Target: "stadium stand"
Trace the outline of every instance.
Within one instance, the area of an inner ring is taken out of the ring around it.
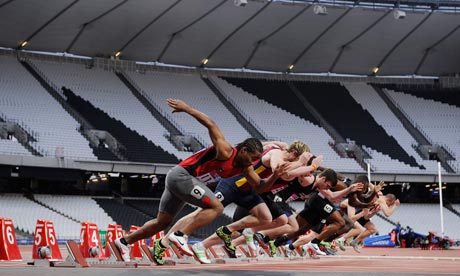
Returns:
[[[323,166],[332,167],[340,171],[364,171],[354,159],[340,157],[331,147],[328,143],[332,139],[324,129],[300,117],[283,110],[274,103],[270,103],[263,99],[249,93],[240,87],[235,86],[220,78],[212,78],[221,89],[224,94],[240,107],[241,110],[245,112],[247,117],[251,119],[263,132],[268,133],[269,139],[291,142],[294,140],[301,140],[307,143],[314,154],[324,154]]]
[[[382,127],[373,119],[371,115],[358,104],[350,95],[344,86],[338,83],[323,83],[301,82],[296,82],[295,85],[313,105],[321,107],[320,111],[322,115],[342,136],[354,141],[359,145],[364,145],[382,153],[389,155],[392,159],[396,159],[413,167],[419,166],[413,157],[409,156],[393,137],[388,135]]]
[[[175,74],[159,72],[148,72],[141,74],[134,72],[127,72],[128,76],[138,84],[146,97],[157,106],[162,109],[162,114],[170,114],[171,109],[166,102],[166,98],[175,98],[182,99],[190,105],[197,108],[206,114],[216,122],[221,129],[228,141],[235,144],[242,141],[250,136],[248,132],[240,125],[236,119],[204,82],[200,79],[199,75]],[[185,132],[197,137],[200,142],[204,141],[205,146],[211,145],[207,129],[200,124],[193,118],[185,114],[175,114],[168,117],[171,121],[180,126]]]
[[[17,155],[27,155],[31,156],[33,154],[30,152],[22,145],[17,141],[4,139],[0,139],[0,154]]]
[[[159,144],[169,153],[181,158],[184,158],[165,136],[168,134],[165,128],[157,121],[152,116],[132,94],[128,89],[117,77],[113,72],[96,68],[86,69],[82,64],[72,64],[47,62],[35,60],[30,60],[41,71],[58,87],[65,87],[71,90],[78,96],[89,102],[96,108],[104,112],[112,119],[120,120],[126,127],[144,137],[152,143]],[[168,160],[179,160],[178,159],[166,159],[164,163],[171,162]],[[171,161],[173,164],[177,161]]]
[[[98,205],[126,231],[128,231],[131,225],[140,226],[152,218],[145,214],[112,198],[94,198]]]
[[[34,234],[37,219],[49,220],[53,222],[56,233],[56,237],[59,239],[78,239],[80,235],[80,231],[81,225],[65,216],[41,205],[27,198],[20,194],[2,194],[0,197],[0,208],[2,217],[12,218],[16,228],[30,235]]]
[[[72,219],[81,222],[92,222],[98,224],[100,229],[105,229],[109,223],[114,223],[114,221],[103,209],[99,207],[95,200],[87,196],[77,196],[57,195],[37,194],[33,196],[35,200],[53,210],[67,216]]]
[[[26,127],[31,130],[35,140],[29,142],[33,147],[44,156],[55,156],[55,151],[57,147],[63,147],[63,157],[74,159],[96,160],[87,140],[78,132],[79,126],[78,122],[73,119],[26,70],[15,58],[6,56],[0,56],[0,95],[0,108],[2,113],[10,120]],[[23,154],[22,149],[18,153]]]
[[[390,90],[386,90],[387,94],[396,102],[400,109],[404,110],[405,114],[413,123],[418,128],[422,131],[432,144],[437,144],[442,145],[456,160],[460,153],[460,127],[458,123],[460,120],[460,108],[432,100],[428,100],[404,93]],[[458,159],[456,162],[452,162],[454,168],[459,169]]]
[[[372,160],[368,160],[373,166],[377,167],[377,171],[385,171],[394,170],[389,168],[393,166],[399,171],[433,173],[437,173],[437,162],[433,160],[423,160],[419,154],[415,150],[413,146],[417,144],[415,140],[405,128],[384,102],[370,85],[363,83],[358,83],[343,83],[353,98],[366,110],[367,110],[377,123],[382,126],[389,135],[394,137],[397,142],[410,156],[415,158],[418,164],[423,165],[426,169],[419,170],[415,167],[411,167],[397,160],[391,158],[387,155],[380,153],[375,154],[375,151],[369,149],[368,152],[372,151]]]
[[[74,94],[71,90],[63,89],[69,103],[74,109],[79,111],[82,115],[96,127],[99,129],[108,131],[110,133],[127,148],[121,153],[128,158],[129,161],[142,162],[170,163],[172,164],[180,162],[175,156],[166,152],[161,148],[145,138],[135,131],[128,128],[121,122],[112,118],[100,109],[96,108],[89,102]]]
[[[391,218],[394,221],[399,221],[403,227],[408,226],[414,229],[414,231],[422,234],[426,234],[431,231],[441,234],[440,217],[440,211],[439,204],[425,204],[405,203],[400,205]],[[444,220],[444,229],[445,235],[456,239],[460,238],[460,230],[459,217],[445,208],[443,208]],[[422,215],[413,215],[415,214],[424,214]]]

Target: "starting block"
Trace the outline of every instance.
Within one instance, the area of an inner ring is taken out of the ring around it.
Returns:
[[[225,246],[219,246],[217,250],[216,249],[211,247],[210,250],[214,250],[210,252],[215,252],[211,254],[214,256],[218,256],[222,260],[217,262],[228,263],[245,262],[249,262],[252,260],[250,259],[255,260],[252,258],[244,257],[242,257],[247,255],[242,251],[241,247],[236,247],[236,254],[238,258],[231,258],[229,254],[225,248]],[[218,260],[217,258],[216,261]]]
[[[142,252],[142,258],[136,262],[138,262],[138,265],[156,265],[156,264],[152,256],[153,254],[153,248],[150,248],[146,245],[141,245],[140,248],[141,254]],[[170,259],[164,259],[164,264],[162,265],[171,266],[176,265],[176,263],[174,260]]]
[[[30,265],[45,267],[44,266],[50,267],[52,261],[61,261],[62,257],[57,240],[56,233],[53,222],[41,219],[38,219],[36,223],[32,252],[32,256],[33,262],[27,263]]]
[[[199,262],[194,255],[193,257],[189,256],[183,255],[180,251],[175,245],[171,243],[170,246],[170,247],[172,250],[172,256],[177,263],[182,264],[195,264],[198,262],[199,264]]]
[[[110,251],[108,248],[107,244],[114,241],[118,238],[124,237],[123,236],[123,232],[122,227],[121,225],[113,224],[108,224],[108,226],[106,236],[106,245],[104,249],[105,257],[110,257]]]
[[[12,219],[6,218],[0,218],[0,260],[18,261],[22,261],[22,257],[18,246],[14,230],[14,227]]]
[[[50,264],[53,267],[105,267],[109,268],[114,267],[130,267],[135,268],[139,265],[135,262],[125,262],[123,261],[120,253],[113,242],[109,243],[107,248],[111,251],[111,257],[107,258],[85,258],[82,253],[80,247],[76,242],[72,241],[68,241],[66,244],[67,249],[69,254],[66,260],[62,261],[51,261]]]
[[[82,254],[81,255],[80,249],[77,243],[73,241],[69,241],[67,242],[66,243],[66,247],[68,251],[68,255],[66,259],[63,261],[50,261],[50,266],[53,267],[89,267],[89,266]]]
[[[95,223],[87,222],[82,222],[82,225],[80,233],[80,250],[82,254],[85,258],[103,258],[105,254],[102,248],[102,244],[101,242],[97,225]]]

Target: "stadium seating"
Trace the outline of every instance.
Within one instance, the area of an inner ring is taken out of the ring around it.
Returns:
[[[4,139],[0,139],[0,154],[13,155],[26,155],[30,156],[33,154],[26,149],[25,149],[23,145],[22,145],[17,141],[10,140]]]
[[[289,142],[295,140],[299,140],[303,141],[309,145],[311,151],[316,154],[324,154],[323,166],[332,167],[340,171],[363,171],[363,169],[358,165],[354,159],[346,158],[341,158],[331,147],[328,143],[332,139],[324,129],[279,107],[245,91],[241,88],[235,86],[220,78],[213,78],[216,84],[221,88],[222,92],[236,104],[237,104],[242,112],[245,112],[246,117],[268,135],[269,140],[279,140]]]
[[[431,143],[442,145],[457,159],[460,154],[460,148],[459,144],[460,130],[460,108],[455,106],[421,98],[401,92],[392,91],[387,89],[387,93],[405,113],[413,123],[416,126],[425,134]],[[454,167],[458,169],[458,165]]]
[[[188,103],[190,106],[195,107],[206,114],[216,122],[224,134],[227,140],[234,144],[239,143],[250,136],[248,132],[240,125],[236,119],[204,82],[200,79],[199,75],[176,74],[157,72],[147,72],[143,74],[132,72],[127,72],[130,78],[136,82],[148,99],[161,109],[162,113],[166,115],[170,121],[177,125],[187,133],[190,133],[201,141],[205,141],[206,146],[210,145],[211,143],[207,129],[205,128],[189,115],[177,113],[170,115],[171,109],[166,102],[166,98],[176,98],[181,99]]]
[[[431,231],[441,234],[441,224],[439,204],[424,204],[404,203],[400,205],[391,218],[394,221],[399,221],[403,227],[409,226],[414,229],[414,231],[422,234],[426,234]],[[447,209],[443,207],[444,221],[444,231],[445,235],[456,239],[460,238],[460,225],[458,216],[451,212]],[[415,214],[424,214],[422,215],[413,215]]]
[[[97,204],[95,200],[87,196],[77,196],[57,195],[37,194],[33,196],[35,200],[55,211],[63,214],[72,219],[82,222],[92,222],[97,224],[100,229],[106,229],[109,223],[114,223],[114,220]]]
[[[37,150],[45,156],[55,157],[55,151],[57,147],[63,147],[63,156],[67,158],[78,159],[95,160],[96,158],[92,152],[88,141],[78,132],[79,126],[78,122],[67,113],[51,96],[26,70],[19,62],[12,57],[0,56],[0,95],[0,110],[7,118],[3,118],[17,123],[32,131],[36,141],[29,142]]]
[[[74,221],[31,200],[19,194],[5,194],[0,196],[0,204],[1,216],[13,219],[14,225],[20,230],[28,234],[33,235],[35,230],[37,219],[49,220],[53,222],[57,238],[60,239],[78,239],[80,235],[80,231],[81,225],[77,222]]]
[[[147,110],[134,96],[113,72],[95,68],[91,69],[86,69],[82,64],[76,64],[56,63],[32,60],[31,62],[40,70],[58,87],[67,87],[77,95],[90,102],[96,108],[104,112],[113,119],[119,120],[127,127],[154,143],[160,143],[164,150],[180,158],[184,157],[178,151],[166,138],[167,131]]]
[[[378,124],[382,126],[388,134],[394,137],[401,146],[408,154],[416,159],[417,163],[423,165],[426,169],[419,169],[416,167],[411,167],[382,153],[378,153],[378,156],[371,154],[372,158],[369,162],[379,171],[394,171],[396,168],[399,172],[403,171],[425,173],[437,173],[437,162],[433,160],[423,160],[412,146],[417,144],[414,138],[409,133],[376,92],[370,85],[363,83],[344,83],[343,85],[346,87],[350,94],[362,107],[368,111]],[[373,153],[376,151],[369,149],[368,153]]]

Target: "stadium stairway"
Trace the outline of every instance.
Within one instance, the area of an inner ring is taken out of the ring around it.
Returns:
[[[337,83],[323,83],[301,82],[295,82],[295,86],[301,91],[308,101],[317,107],[321,107],[319,110],[322,114],[342,136],[354,141],[359,145],[365,145],[407,164],[413,167],[420,167],[414,158],[406,153],[391,135],[390,137],[381,126],[377,124],[370,114],[359,105],[350,95],[344,86]],[[311,91],[316,91],[316,93],[311,93]]]
[[[87,132],[83,131],[86,129],[94,129],[90,122],[81,115],[70,105],[66,101],[61,95],[61,93],[54,88],[53,84],[48,81],[43,77],[44,75],[33,63],[25,61],[20,62],[27,70],[40,84],[44,88],[64,109],[69,114],[80,124],[79,132],[88,140],[88,143],[93,151],[93,154],[100,160],[108,160],[119,161],[120,159],[113,153],[108,149],[95,146],[90,143],[91,140]],[[33,155],[37,155],[34,151]]]
[[[68,103],[81,114],[93,125],[98,129],[107,131],[117,139],[127,150],[122,154],[127,157],[129,161],[153,163],[165,163],[174,164],[180,161],[173,155],[166,152],[160,147],[151,142],[146,138],[135,131],[131,130],[118,120],[112,118],[105,112],[95,107],[89,102],[76,95],[69,89],[65,89],[64,92],[67,98]]]

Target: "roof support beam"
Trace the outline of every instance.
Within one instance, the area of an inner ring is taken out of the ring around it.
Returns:
[[[435,47],[436,47],[448,38],[453,34],[460,29],[460,24],[436,42],[427,48],[425,49],[424,54],[416,68],[414,72],[415,75],[418,75],[419,72],[421,67],[422,67],[427,57]]]
[[[60,11],[54,16],[46,22],[36,30],[28,37],[23,41],[29,42],[31,41],[33,37],[34,37],[38,34],[45,28],[61,15],[64,13],[77,3],[80,0],[75,0]],[[18,49],[22,48],[22,45],[18,45]]]
[[[171,10],[178,4],[183,0],[178,0],[175,2],[167,8],[161,13],[157,16],[151,21],[142,28],[132,37],[120,48],[119,49],[117,52],[123,52],[126,48],[128,46],[138,37],[146,30],[163,16]]]
[[[86,27],[100,19],[107,15],[121,6],[126,3],[127,3],[128,0],[124,0],[122,1],[93,19],[89,21],[84,23],[80,28],[80,29],[74,38],[68,46],[65,51],[65,52],[69,53],[74,45],[86,28]]]
[[[163,57],[177,35],[178,35],[204,18],[213,12],[221,6],[226,2],[226,0],[222,0],[222,1],[212,8],[205,13],[201,16],[197,18],[190,23],[185,26],[172,34],[170,38],[160,54],[156,60],[160,62]]]
[[[353,9],[351,8],[347,8],[347,10],[343,13],[336,19],[322,32],[299,54],[290,64],[292,65],[296,65],[298,62],[321,38],[342,19]],[[291,69],[286,70],[289,71],[291,71]]]
[[[256,44],[250,55],[243,66],[243,68],[248,68],[249,65],[252,60],[252,59],[258,50],[260,46],[264,45],[269,38],[270,38],[280,31],[288,25],[302,14],[312,6],[308,5],[280,26],[275,30],[266,36],[256,42]]]
[[[370,25],[364,30],[349,41],[340,47],[340,50],[338,54],[334,60],[328,72],[334,72],[335,67],[339,61],[342,55],[345,50],[350,48],[350,45],[361,37],[369,31],[386,17],[392,10],[389,9],[389,10],[380,17],[374,22]]]
[[[426,22],[428,18],[430,18],[433,13],[430,13],[426,16],[413,28],[400,40],[393,46],[390,50],[382,59],[378,64],[376,67],[379,68],[381,68],[388,58],[399,46],[425,22]]]
[[[246,25],[255,18],[273,2],[270,2],[272,1],[268,2],[260,9],[253,15],[250,17],[240,25],[222,40],[205,58],[209,60],[210,60],[219,49],[235,34]],[[205,65],[202,62],[201,66]]]

